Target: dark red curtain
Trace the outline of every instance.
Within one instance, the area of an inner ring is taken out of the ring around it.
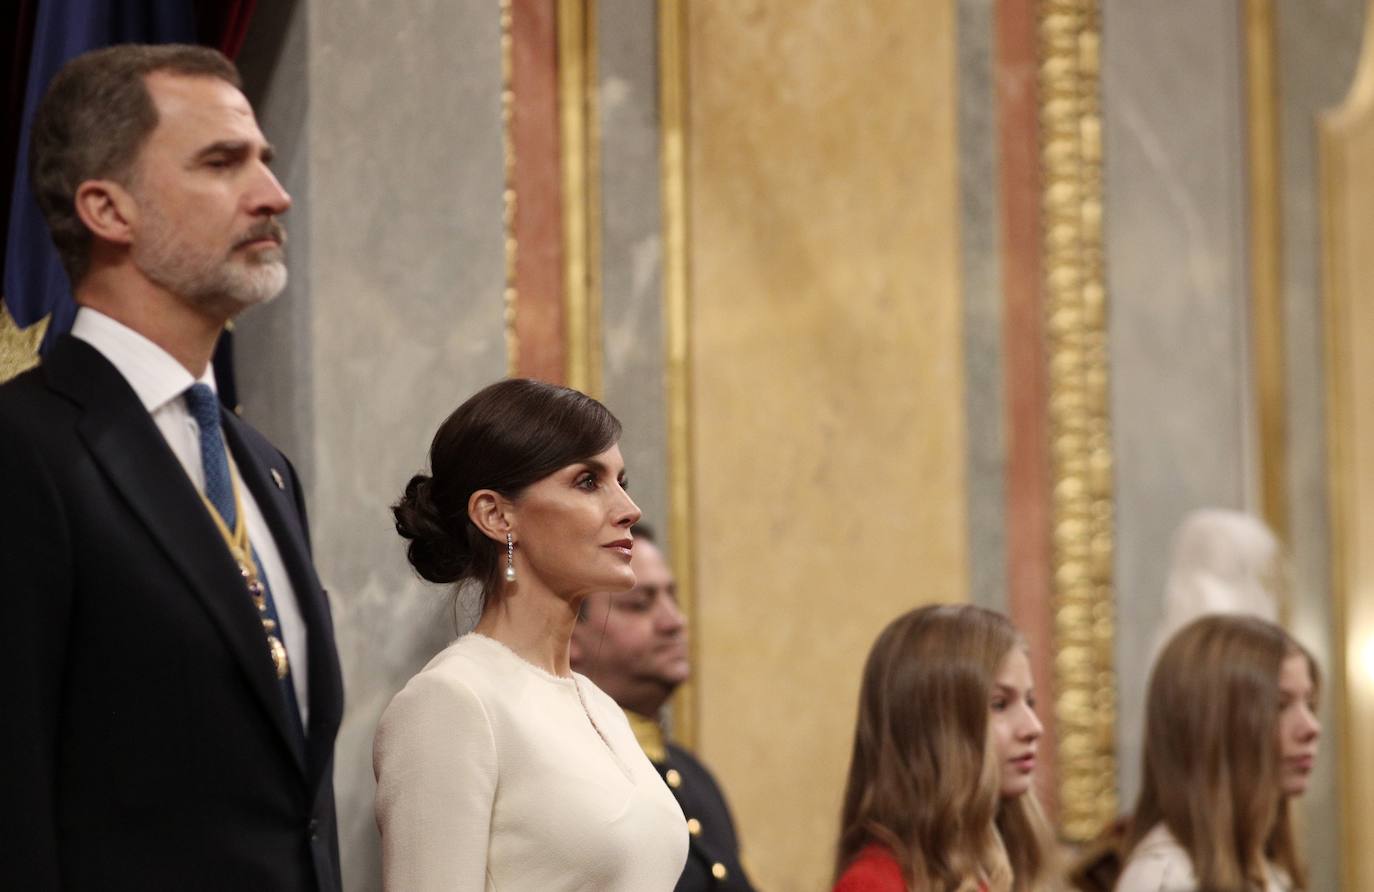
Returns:
[[[195,0],[199,40],[204,45],[217,47],[229,58],[236,59],[247,35],[249,23],[257,4],[256,0]]]

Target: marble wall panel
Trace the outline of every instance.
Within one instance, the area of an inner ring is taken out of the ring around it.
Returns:
[[[601,131],[602,379],[604,400],[625,426],[621,445],[637,504],[670,550],[667,497],[667,422],[665,405],[663,291],[662,272],[663,252],[659,139],[656,4],[635,0],[599,0],[597,30],[600,127]]]
[[[1003,455],[1005,608],[1028,643],[1033,675],[1047,702],[1060,695],[1055,686],[1054,558],[1052,480],[1054,466],[1050,414],[1050,340],[1047,333],[1046,282],[1042,252],[1046,210],[1042,181],[1040,58],[1042,35],[1037,0],[998,0],[994,9],[995,88],[999,194],[997,227],[1000,238],[1000,300]],[[1037,777],[1042,806],[1052,818],[1058,818],[1058,713],[1052,708],[1040,711],[1046,729],[1042,749],[1048,752]],[[974,302],[972,278],[966,290],[966,305]],[[982,545],[976,540],[970,544],[982,556]],[[970,439],[979,434],[970,426]]]
[[[959,0],[957,7],[958,69],[958,157],[961,217],[965,399],[964,413],[967,430],[967,483],[970,595],[974,603],[1004,611],[1008,608],[1005,463],[1006,457],[1002,292],[999,142],[994,73],[996,0]]]
[[[514,239],[514,374],[559,383],[568,381],[569,350],[564,241],[563,173],[560,154],[559,83],[557,2],[524,2],[510,4],[511,118],[509,127],[511,163],[509,174],[514,211],[510,232]]]
[[[285,454],[296,459],[297,471],[308,485],[314,485],[314,466],[299,460],[310,453],[314,434],[313,375],[313,345],[310,336],[312,313],[310,281],[311,258],[310,165],[308,82],[308,4],[302,0],[290,0],[258,10],[237,62],[242,73],[245,92],[254,107],[260,127],[277,151],[272,168],[295,202],[284,220],[288,233],[287,253],[289,272],[286,290],[277,299],[245,316],[236,322],[236,372],[241,405],[247,418],[268,435]]]
[[[1316,151],[1317,114],[1339,104],[1352,83],[1364,21],[1365,0],[1282,0],[1276,5],[1283,244],[1284,331],[1287,352],[1289,517],[1292,585],[1290,627],[1315,654],[1329,676],[1335,671],[1336,645],[1331,583],[1331,533],[1329,528],[1323,322],[1320,265],[1322,251]],[[1325,731],[1323,750],[1302,807],[1313,892],[1334,892],[1340,888],[1340,835],[1333,830],[1340,822],[1338,766],[1341,746],[1334,691],[1322,700],[1321,718]]]
[[[699,0],[688,5],[688,195],[690,226],[694,486],[701,751],[729,791],[752,869],[762,888],[822,889],[829,875],[862,661],[879,629],[892,617],[923,602],[967,598],[968,570],[957,141],[955,3],[876,0],[858,5],[809,0]]]
[[[246,369],[243,395],[247,416],[292,448],[292,457],[306,479],[317,566],[330,592],[348,702],[336,752],[336,784],[345,885],[352,892],[380,889],[378,843],[372,807],[371,743],[377,720],[393,693],[454,634],[445,593],[415,579],[387,511],[411,475],[425,467],[429,440],[441,420],[469,394],[504,374],[500,29],[497,4],[475,0],[405,0],[383,5],[356,0],[321,3],[297,0],[280,52],[258,60],[266,85],[260,100],[269,137],[284,142],[288,185],[295,188],[292,236],[304,229],[308,251],[291,254],[292,291],[271,314],[241,327],[240,366]]]
[[[1109,300],[1111,409],[1115,445],[1118,716],[1118,769],[1123,807],[1130,808],[1138,789],[1144,692],[1174,530],[1187,511],[1204,506],[1255,508],[1257,473],[1249,362],[1244,160],[1245,152],[1243,65],[1237,0],[1211,2],[1107,0],[1103,3],[1102,96],[1104,123],[1106,262]]]

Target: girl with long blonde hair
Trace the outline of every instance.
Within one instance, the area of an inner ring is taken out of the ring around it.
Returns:
[[[1289,816],[1289,800],[1306,790],[1321,729],[1315,716],[1319,674],[1313,657],[1278,625],[1250,616],[1216,615],[1197,620],[1180,630],[1164,648],[1152,674],[1147,701],[1143,780],[1127,841],[1128,860],[1116,892],[1155,892],[1160,889],[1208,892],[1292,892],[1306,887],[1306,874],[1298,853]]]
[[[1010,622],[998,613],[970,605],[936,605],[913,610],[891,622],[875,642],[864,671],[852,757],[843,805],[835,873],[835,892],[1030,892],[1051,887],[1053,845],[1030,786],[1042,728],[1034,712],[1034,693],[1024,644]]]

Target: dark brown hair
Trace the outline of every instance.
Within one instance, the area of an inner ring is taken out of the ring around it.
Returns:
[[[1230,614],[1207,616],[1184,627],[1165,646],[1151,675],[1147,699],[1143,779],[1128,838],[1128,853],[1158,824],[1163,823],[1190,857],[1201,889],[1209,892],[1263,887],[1265,858],[1286,870],[1298,888],[1306,888],[1306,873],[1299,858],[1288,813],[1288,801],[1280,789],[1281,764],[1276,730],[1280,709],[1279,678],[1283,661],[1292,654],[1305,656],[1315,685],[1319,683],[1318,667],[1310,654],[1283,629],[1257,617]]]
[[[506,379],[484,388],[457,408],[438,428],[430,449],[431,475],[420,474],[411,478],[400,501],[393,508],[397,532],[410,542],[407,553],[410,563],[424,579],[443,584],[475,579],[481,586],[486,600],[498,593],[504,548],[481,532],[468,516],[468,501],[474,492],[487,488],[513,500],[530,485],[564,467],[595,456],[619,442],[621,424],[603,404],[577,390],[528,379]]]
[[[155,72],[218,78],[238,88],[242,85],[235,65],[215,49],[181,44],[150,45],[124,44],[88,52],[70,61],[54,76],[34,114],[29,149],[29,176],[35,198],[45,218],[60,258],[74,288],[87,272],[92,235],[74,209],[76,192],[81,183],[94,179],[113,179],[127,184],[136,157],[160,119],[144,78]]]
[[[941,891],[974,888],[983,877],[994,891],[1011,888],[1011,867],[995,823],[1000,807],[1000,775],[989,737],[989,698],[998,665],[1020,641],[1012,624],[998,613],[970,605],[933,605],[910,611],[890,623],[874,644],[864,669],[851,763],[843,803],[835,872],[837,879],[866,845],[877,844],[889,851],[900,866],[909,887]]]

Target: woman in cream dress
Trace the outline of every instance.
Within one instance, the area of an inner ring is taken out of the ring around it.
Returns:
[[[569,642],[581,601],[590,592],[632,588],[630,528],[641,514],[626,492],[618,422],[600,403],[571,389],[515,378],[488,387],[462,405],[439,427],[430,452],[432,474],[414,476],[394,510],[398,532],[409,541],[408,557],[419,574],[434,583],[479,585],[483,602],[476,628],[440,653],[397,694],[383,716],[374,745],[377,818],[382,837],[384,887],[391,892],[572,892],[652,892],[672,889],[686,860],[687,832],[681,809],[641,750],[616,703],[569,667]]]

